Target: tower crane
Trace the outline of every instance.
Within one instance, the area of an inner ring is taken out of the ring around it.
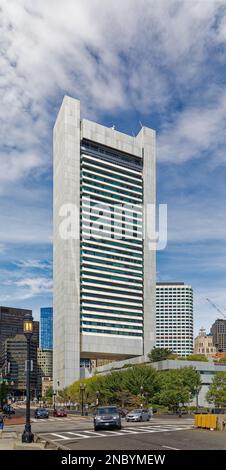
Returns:
[[[226,320],[226,316],[222,311],[213,301],[208,298],[205,299],[214,307],[212,308],[215,308]]]

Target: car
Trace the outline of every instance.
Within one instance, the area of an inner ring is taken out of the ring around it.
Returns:
[[[37,408],[35,411],[34,415],[36,419],[44,419],[49,418],[49,413],[47,409],[43,408]]]
[[[3,408],[4,413],[6,413],[8,415],[15,415],[15,409],[10,405],[4,405]]]
[[[127,422],[131,421],[135,421],[139,422],[144,421],[149,421],[150,419],[150,414],[148,410],[146,409],[136,409],[134,410],[129,412],[126,416],[126,420]]]
[[[67,412],[63,409],[55,409],[53,412],[53,416],[56,417],[67,417]]]
[[[121,417],[119,411],[117,407],[112,405],[113,406],[107,406],[97,407],[94,417],[94,430],[102,429],[111,428],[121,429]]]

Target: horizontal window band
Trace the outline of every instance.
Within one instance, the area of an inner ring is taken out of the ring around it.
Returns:
[[[101,167],[106,168],[104,167],[111,168],[114,172],[114,169],[119,170],[124,174],[132,175],[139,176],[137,175],[142,175],[142,168],[133,169],[129,168],[126,166],[120,165],[115,162],[111,162],[106,160],[101,159],[101,157],[88,155],[82,152],[81,156],[81,160],[82,162],[86,161],[90,161],[96,164]]]
[[[106,183],[113,184],[123,187],[128,188],[133,188],[133,191],[143,192],[143,180],[141,179],[137,181],[135,180],[131,182],[126,178],[120,178],[119,176],[115,176],[111,174],[110,175],[105,173],[92,170],[86,169],[85,169],[83,165],[80,175],[83,178],[91,178],[93,179],[98,178],[99,181],[102,181]]]
[[[81,177],[82,184],[90,184],[93,186],[101,188],[108,189],[113,188],[111,189],[115,190],[117,194],[118,192],[127,195],[133,195],[134,197],[138,197],[138,199],[142,198],[143,192],[142,188],[138,190],[128,187],[125,182],[117,183],[116,185],[115,181],[105,181],[103,177],[98,177],[100,178],[93,176],[87,176],[83,173],[82,172]]]
[[[99,333],[113,335],[123,336],[127,336],[142,337],[143,336],[143,332],[142,334],[136,333],[121,332],[117,332],[117,330],[113,332],[112,330],[111,332],[105,329],[106,330],[100,330],[100,331],[97,329],[85,328],[83,327],[81,331],[93,333],[97,334]]]
[[[81,207],[81,208],[86,207],[91,208],[91,212],[101,208],[108,210],[112,210],[112,211],[117,213],[117,210],[119,213],[124,212],[129,216],[130,214],[134,217],[133,213],[134,215],[135,213],[137,217],[143,218],[143,208],[142,204],[125,203],[122,201],[109,201],[107,202],[96,199],[93,194],[87,194],[89,195],[82,194],[80,199]]]
[[[95,269],[84,267],[81,268],[82,273],[87,274],[92,274],[98,277],[109,277],[109,279],[113,278],[114,279],[123,279],[128,281],[129,280],[143,280],[142,274],[141,276],[135,275],[137,276],[130,274],[132,273],[119,273],[115,271],[111,271],[106,269],[100,270],[102,269]]]
[[[128,270],[129,273],[137,273],[142,274],[143,272],[143,267],[127,265],[125,262],[123,266],[116,262],[112,260],[90,259],[92,260],[82,259],[81,261],[81,265],[85,267],[93,266],[100,267],[104,267],[108,268],[109,267],[114,270],[116,269],[122,271],[120,272],[125,272]]]
[[[83,260],[87,260],[91,261],[92,260],[96,260],[100,262],[101,260],[110,262],[119,263],[119,265],[126,264],[124,265],[133,266],[139,268],[139,267],[143,267],[143,260],[141,259],[135,260],[137,259],[132,259],[132,261],[129,261],[130,257],[129,256],[126,260],[124,256],[118,257],[118,258],[109,254],[105,253],[99,253],[92,251],[86,253],[84,249],[81,255],[81,259]]]
[[[127,292],[126,293],[122,291],[114,292],[104,291],[98,290],[97,294],[96,291],[92,289],[90,290],[87,288],[82,287],[80,293],[82,299],[85,294],[86,298],[88,296],[95,296],[98,300],[99,298],[104,299],[113,299],[118,300],[116,299],[133,300],[138,300],[142,302],[143,302],[143,296],[144,295],[140,294],[133,295],[133,293]]]
[[[138,155],[128,154],[127,152],[116,150],[110,149],[102,145],[96,144],[88,140],[83,140],[80,148],[80,152],[82,155],[84,154],[94,158],[98,158],[105,161],[119,165],[120,164],[130,169],[138,170],[142,170],[143,164],[143,160],[141,155],[137,156]]]
[[[132,183],[134,182],[137,184],[143,184],[143,178],[142,174],[138,175],[137,176],[133,175],[126,174],[120,171],[119,168],[113,170],[106,167],[100,166],[97,163],[89,161],[81,160],[81,165],[82,171],[85,170],[91,170],[96,170],[102,174],[103,175],[109,175],[109,174],[113,177],[119,177],[123,181],[127,182],[127,181]]]
[[[89,282],[92,284],[99,284],[106,285],[110,287],[113,286],[118,287],[122,286],[122,288],[135,289],[143,289],[143,283],[142,279],[140,282],[135,282],[133,281],[128,284],[128,279],[127,281],[123,281],[123,279],[110,279],[106,277],[103,278],[94,276],[87,275],[83,273],[81,277],[81,285],[85,282]]]
[[[92,311],[97,311],[97,312],[101,311],[108,313],[116,313],[116,315],[119,311],[126,314],[132,315],[134,314],[139,315],[143,315],[143,311],[142,308],[136,307],[128,307],[122,306],[124,307],[118,307],[114,305],[113,307],[107,307],[103,305],[101,305],[96,302],[96,304],[92,304],[92,305],[88,302],[84,301],[80,308],[81,308],[81,312],[85,310]]]
[[[126,322],[133,322],[141,324],[143,324],[143,318],[138,316],[133,316],[125,315],[125,314],[121,316],[118,312],[118,314],[105,313],[104,315],[102,312],[90,312],[82,311],[81,314],[81,318],[94,318],[98,319],[98,318],[102,319],[119,321]]]
[[[132,238],[127,240],[119,240],[112,238],[108,238],[106,237],[101,240],[103,241],[96,242],[98,241],[91,239],[93,238],[83,239],[81,240],[81,244],[90,244],[95,245],[100,248],[106,247],[118,249],[125,249],[125,248],[130,250],[133,249],[139,252],[143,252],[143,242],[136,239],[136,240]]]
[[[109,186],[105,187],[104,183],[99,182],[99,185],[96,181],[95,183],[92,179],[92,183],[88,181],[89,182],[85,182],[83,178],[80,184],[80,189],[83,190],[87,189],[96,190],[102,194],[106,193],[109,194],[109,193],[118,196],[127,198],[135,201],[135,203],[142,203],[143,199],[143,194],[139,195],[138,194],[134,195],[134,193],[124,190],[124,192],[123,192],[119,190],[121,188],[115,188],[117,187],[110,188]]]

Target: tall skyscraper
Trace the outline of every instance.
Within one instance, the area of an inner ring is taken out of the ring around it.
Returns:
[[[133,137],[116,131],[114,127],[108,128],[85,119],[80,120],[80,101],[65,96],[54,129],[54,353],[53,364],[54,384],[63,387],[68,385],[80,377],[80,364],[99,359],[121,359],[148,353],[155,343],[155,249],[151,248],[147,234],[148,226],[144,221],[147,217],[149,206],[155,204],[155,132],[151,129],[143,127],[137,136]]]
[[[218,351],[222,352],[226,352],[226,319],[217,319],[212,326],[210,330],[211,334],[212,336],[213,334],[213,343],[217,350]]]
[[[156,347],[167,348],[173,351],[179,355],[185,357],[193,352],[193,292],[192,287],[181,282],[157,282],[156,289]]]
[[[40,344],[42,349],[46,349],[51,350],[53,349],[53,308],[51,307],[47,307],[45,308],[41,308],[40,311]]]

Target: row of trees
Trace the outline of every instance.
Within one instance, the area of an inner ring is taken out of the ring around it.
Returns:
[[[208,358],[205,355],[201,354],[192,354],[186,357],[183,357],[179,356],[171,350],[170,350],[166,348],[162,348],[154,347],[148,355],[150,362],[156,362],[168,359],[170,359],[197,361],[208,362]]]
[[[184,405],[189,404],[201,386],[200,374],[192,367],[184,367],[179,369],[159,372],[147,365],[136,365],[118,372],[112,372],[103,376],[96,376],[76,382],[62,391],[62,397],[66,399],[70,396],[73,401],[80,402],[80,384],[86,384],[85,400],[90,405],[95,404],[97,395],[101,405],[113,403],[123,407],[134,407],[149,403],[162,405],[177,410],[180,404]]]

